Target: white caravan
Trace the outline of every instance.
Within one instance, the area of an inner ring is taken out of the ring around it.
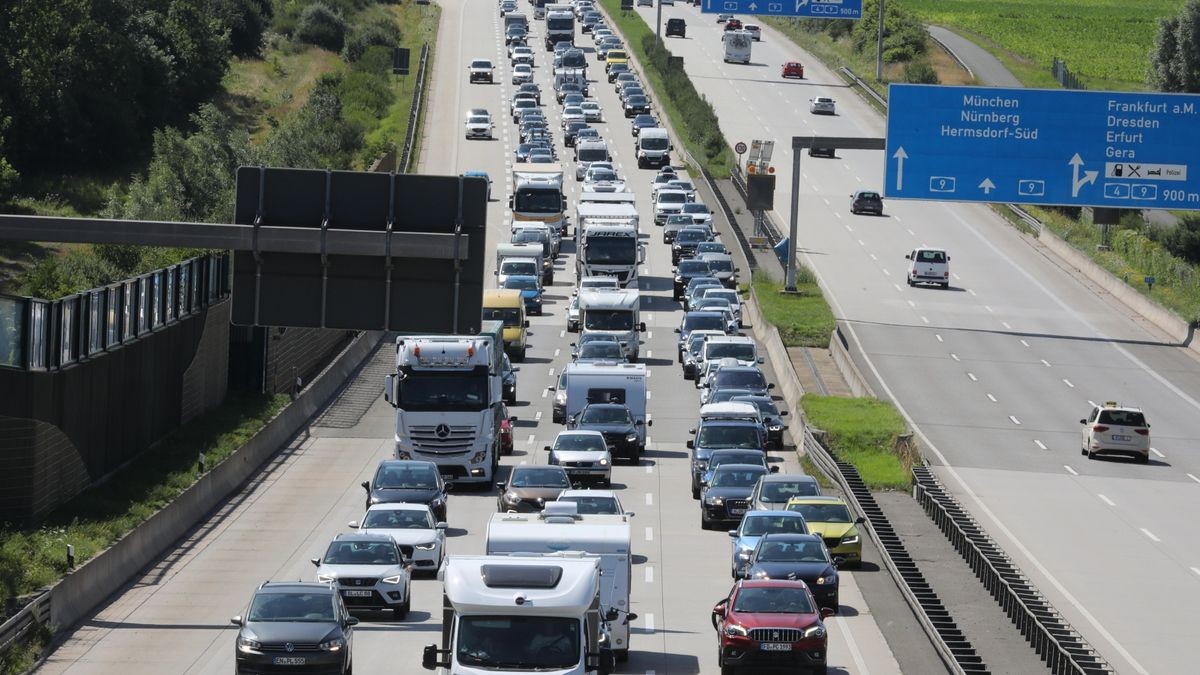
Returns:
[[[635,422],[638,436],[638,456],[645,450],[646,431],[651,422],[647,418],[646,380],[647,368],[644,364],[618,363],[571,363],[564,370],[567,391],[563,419],[567,420],[581,411],[588,403],[618,403],[626,406]]]
[[[640,335],[646,328],[644,323],[640,322],[640,291],[632,289],[591,289],[583,290],[578,294],[580,317],[579,326],[582,334],[603,334],[614,335],[620,343],[624,355],[630,362],[637,362],[640,352]]]

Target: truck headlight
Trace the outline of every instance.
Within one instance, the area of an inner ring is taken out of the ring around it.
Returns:
[[[481,463],[487,458],[488,452],[485,450],[478,452],[471,456],[470,463],[475,464]]]

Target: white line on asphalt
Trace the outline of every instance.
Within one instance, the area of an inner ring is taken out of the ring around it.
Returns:
[[[1048,449],[1046,445],[1038,439],[1034,439],[1034,444],[1038,446],[1040,450],[1046,450]]]
[[[540,421],[542,417],[543,411],[537,411],[535,414],[535,420],[540,422]]]
[[[1066,470],[1066,471],[1075,476],[1079,476],[1078,472],[1068,465],[1063,465]]]
[[[646,614],[645,619],[645,630],[650,633],[653,633],[655,629],[654,626],[654,614]]]
[[[1096,495],[1110,507],[1114,507],[1117,505],[1112,500],[1103,494],[1098,494]]]
[[[911,300],[907,300],[907,303],[911,306],[909,307],[915,308],[915,302]]]
[[[874,261],[878,260],[877,256],[874,254],[869,254],[870,258]],[[847,229],[849,229],[849,226],[847,226]],[[887,273],[885,269],[885,274]]]
[[[950,355],[952,359],[956,361],[956,362],[961,360],[960,359],[955,353],[951,353]]]
[[[902,292],[902,288],[897,284],[894,283],[893,285],[895,289],[899,292]]]
[[[645,502],[647,506],[653,506],[653,493],[645,493]]]
[[[1068,380],[1064,378],[1062,381],[1069,387],[1074,389],[1075,385]]]
[[[1151,447],[1150,450],[1154,454],[1161,459],[1165,459],[1165,455],[1164,455],[1154,447]]]
[[[560,355],[561,351],[561,349],[556,348],[554,353],[554,357],[558,357]]]
[[[911,229],[907,229],[907,232],[911,235],[915,237],[916,236],[914,232]]]
[[[859,239],[857,240],[860,246],[865,246],[865,242],[863,240]]]
[[[1006,322],[1001,321],[1003,322],[1001,322],[1005,329],[1009,330],[1013,330],[1012,329],[1011,325]]]
[[[552,366],[549,370],[549,376],[550,378],[554,378],[555,374],[555,370]]]
[[[888,269],[886,268],[881,268],[883,273],[887,276],[890,276],[890,273]]]
[[[1187,473],[1186,475],[1195,482],[1200,483],[1200,477],[1198,477],[1191,473]]]
[[[565,328],[564,330],[560,330],[560,339],[565,337],[565,332],[566,334]]]
[[[977,296],[977,295],[973,289],[967,289],[969,294],[973,296]]]
[[[651,400],[652,398],[652,391],[648,390],[647,390],[646,394],[646,398],[647,400]]]
[[[920,317],[925,324],[929,324],[931,322],[930,321],[927,317],[922,315],[921,317]]]
[[[653,334],[652,331],[648,331],[650,332],[647,332],[647,339],[652,339]],[[648,319],[647,319],[648,321],[650,320]]]
[[[990,393],[985,394],[989,400],[994,403],[998,402],[995,396]]]
[[[1154,542],[1158,543],[1162,541],[1150,531],[1146,528],[1139,528],[1141,532]]]
[[[1089,406],[1093,407],[1097,407],[1094,401],[1093,401],[1089,399],[1088,402]]]
[[[1047,367],[1051,367],[1051,365],[1047,360],[1043,359],[1041,359],[1041,363],[1042,363]]]
[[[649,359],[651,359],[653,354],[652,350],[648,350],[646,354],[646,358]]]
[[[654,582],[654,568],[651,566],[647,566],[644,573],[645,575],[645,583],[649,584]]]
[[[1009,419],[1016,425],[1021,425],[1021,423],[1018,418],[1010,414]]]
[[[653,370],[649,369],[647,369],[646,372],[646,377],[648,378],[652,376]]]
[[[647,463],[645,466],[647,475],[648,474],[652,474],[653,473],[654,465],[653,463]]]
[[[1028,347],[1026,348],[1030,347],[1029,343],[1026,340],[1022,339],[1021,338],[1020,342],[1023,346]]]
[[[978,381],[977,377],[972,373],[968,372],[967,375],[971,381],[975,382]]]
[[[897,215],[893,215],[892,217],[898,222],[901,222],[901,217]]]
[[[528,437],[527,442],[531,445],[533,444],[535,440],[535,435],[531,433]]]
[[[844,224],[845,229],[849,232],[853,232],[853,229],[848,225],[850,224]]]
[[[985,310],[991,313],[995,311],[988,305],[984,305]]]
[[[548,397],[549,390],[544,389],[542,392],[542,398],[544,398]]]
[[[831,205],[831,203],[828,198],[822,198],[824,202],[827,206]]]
[[[645,541],[653,541],[653,531],[651,527],[645,527]]]
[[[945,342],[940,334],[935,334],[935,336],[938,342],[940,343]]]

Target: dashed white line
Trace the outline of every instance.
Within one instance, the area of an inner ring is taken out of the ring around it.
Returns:
[[[988,305],[984,305],[985,310],[989,312],[990,313],[994,313],[994,310]]]
[[[1027,348],[1031,346],[1030,345],[1026,340],[1022,339],[1021,338],[1020,343]]]
[[[970,380],[974,382],[978,381],[977,377],[972,373],[968,371],[967,375]]]
[[[652,391],[648,390],[647,390],[646,394],[646,398],[647,400],[651,400],[652,398]]]
[[[874,261],[877,261],[878,259],[876,255],[874,254],[869,254],[871,259]],[[849,226],[846,227],[849,229]],[[885,273],[887,273],[886,271],[885,269]]]
[[[907,302],[910,306],[911,308],[915,308],[916,305],[914,301],[910,300],[907,300]]]
[[[1150,531],[1146,528],[1142,527],[1144,528],[1139,528],[1142,533],[1154,542],[1159,543],[1162,541]]]
[[[645,577],[645,583],[649,584],[654,582],[654,568],[651,566],[647,566],[644,571]]]
[[[554,352],[554,357],[558,357],[560,355],[561,351],[561,349],[556,348]]]
[[[939,343],[945,342],[940,334],[935,334],[935,337]]]
[[[1016,425],[1021,425],[1021,423],[1018,418],[1010,414],[1009,419]]]
[[[652,474],[654,469],[654,464],[652,463],[648,463],[645,465],[646,473],[648,474]]]
[[[1186,475],[1195,482],[1200,483],[1200,477],[1198,477],[1191,473],[1187,473]]]
[[[976,292],[972,289],[967,289],[968,293],[973,296],[977,296]]]
[[[650,633],[652,633],[655,631],[654,624],[654,614],[645,614],[645,630]]]
[[[549,368],[549,377],[553,379],[555,375],[555,370],[553,367]]]
[[[645,502],[647,506],[653,506],[653,493],[645,493]]]
[[[1064,378],[1062,381],[1069,387],[1071,388],[1075,388],[1075,385],[1067,379]]]
[[[1154,454],[1161,459],[1165,459],[1165,455],[1164,455],[1154,447],[1151,447],[1150,450]]]
[[[1046,445],[1038,439],[1034,439],[1034,443],[1038,448],[1042,450],[1046,450],[1048,449]]]
[[[1040,359],[1041,363],[1047,367],[1051,367],[1051,365],[1047,360],[1043,359]]]
[[[925,324],[929,324],[931,322],[930,321],[926,316],[922,315],[920,318]]]
[[[894,288],[899,292],[903,292],[903,289],[897,284],[893,283]]]
[[[560,339],[565,337],[566,332],[565,328],[564,330],[560,330]]]
[[[1001,321],[1001,323],[1003,327],[1007,330],[1012,330],[1012,329],[1011,325],[1006,322]]]
[[[989,400],[994,403],[998,402],[995,396],[990,393],[985,394]]]
[[[543,411],[537,411],[535,414],[535,420],[540,422],[540,421],[542,417]]]
[[[644,537],[646,541],[653,541],[653,529],[650,527],[645,527]]]
[[[1117,505],[1112,500],[1103,494],[1097,494],[1098,498],[1105,502],[1108,506],[1114,507]]]
[[[957,362],[961,360],[960,359],[955,353],[951,353],[950,355],[953,360]]]
[[[1071,474],[1075,476],[1079,476],[1078,472],[1068,465],[1063,465],[1065,470]]]
[[[890,276],[890,271],[886,268],[881,268],[883,273],[886,275],[884,276]]]
[[[530,434],[527,439],[527,443],[531,445],[533,444],[535,440],[535,436],[534,434]]]

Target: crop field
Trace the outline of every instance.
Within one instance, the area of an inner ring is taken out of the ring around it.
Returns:
[[[900,0],[903,6],[928,22],[980,35],[994,42],[994,47],[1030,61],[1039,68],[1048,70],[1054,57],[1058,57],[1091,88],[1144,89],[1148,55],[1154,43],[1159,18],[1176,15],[1186,0],[1002,0]]]

